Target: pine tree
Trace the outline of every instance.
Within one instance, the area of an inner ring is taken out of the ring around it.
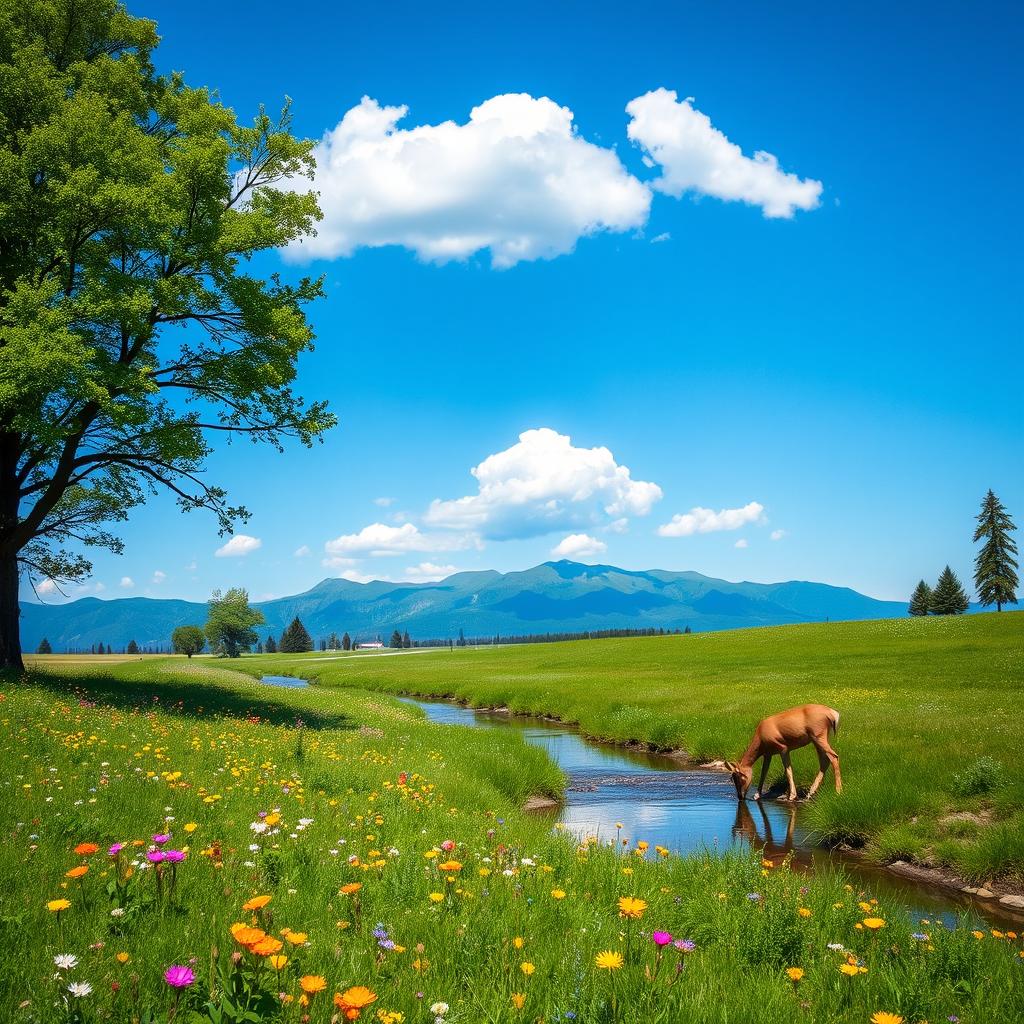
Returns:
[[[47,638],[44,637],[38,646],[36,653],[42,655],[52,654],[52,648]]]
[[[277,643],[274,637],[271,635],[267,637],[264,647],[265,653],[270,654],[274,654],[278,652],[278,648]]]
[[[461,647],[466,647],[466,640],[464,636],[463,628],[460,628],[458,640],[456,642],[456,646]]]
[[[913,616],[924,616],[928,615],[931,609],[932,597],[932,590],[924,580],[921,580],[916,587],[910,600],[909,607],[909,613]]]
[[[352,642],[349,635],[346,631],[342,638],[342,649],[345,651],[349,651],[352,647]]]
[[[283,632],[279,645],[279,653],[301,653],[313,651],[313,640],[297,615]]]
[[[394,649],[401,649],[403,645],[402,635],[396,628],[392,634],[390,642],[390,647]]]
[[[402,646],[404,649],[408,649],[412,646],[408,630],[406,630],[403,635],[402,640]]]
[[[262,641],[258,641],[256,645],[255,654],[264,654],[264,646]]]
[[[126,649],[126,654],[133,655],[139,654],[139,648],[137,643],[134,639],[128,642]]]
[[[967,611],[969,602],[961,583],[955,573],[947,565],[940,576],[932,594],[930,609],[934,614],[941,615],[961,614]]]
[[[1015,524],[991,488],[983,500],[973,539],[976,544],[980,539],[985,541],[975,560],[975,585],[980,603],[986,606],[995,604],[1000,612],[1004,603],[1017,603],[1015,590],[1019,584],[1017,573],[1018,563],[1014,557],[1017,553],[1016,543],[1009,535],[1016,530]]]

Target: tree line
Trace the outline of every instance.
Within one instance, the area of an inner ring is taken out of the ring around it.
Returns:
[[[1016,589],[1019,585],[1016,543],[1010,535],[1017,529],[1012,518],[993,491],[989,489],[982,502],[973,537],[973,543],[984,542],[975,559],[975,588],[979,603],[985,607],[995,606],[1000,613],[1004,604],[1017,603]],[[914,616],[963,614],[969,607],[969,600],[961,582],[947,563],[933,588],[922,578],[914,590],[909,603],[909,613]]]

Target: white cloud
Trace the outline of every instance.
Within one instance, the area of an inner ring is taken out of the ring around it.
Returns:
[[[781,171],[776,156],[764,151],[755,151],[753,158],[745,156],[739,147],[713,126],[709,118],[692,106],[692,97],[679,101],[676,92],[660,88],[632,100],[625,108],[631,119],[627,127],[628,137],[645,152],[647,164],[660,164],[662,175],[652,183],[655,189],[677,198],[690,191],[726,200],[741,201],[761,207],[766,218],[792,218],[796,209],[809,210],[819,206],[823,183]]]
[[[164,582],[166,578],[166,573],[160,570],[156,570],[153,574],[152,579],[152,584],[160,584]]]
[[[461,550],[473,545],[475,538],[466,535],[422,533],[412,522],[399,526],[390,526],[377,522],[364,527],[359,533],[339,536],[325,544],[325,551],[329,557],[324,564],[334,566],[352,563],[353,558],[366,556],[379,557],[415,552]]]
[[[374,499],[374,504],[380,507],[387,508],[396,500],[392,497],[382,496]]]
[[[344,579],[352,582],[364,584],[375,581],[391,582],[390,577],[370,574],[365,574],[355,570],[350,569],[339,573],[338,578]]]
[[[618,520],[628,515],[646,515],[663,494],[655,483],[633,480],[628,468],[617,463],[608,447],[582,448],[572,446],[571,438],[546,427],[522,432],[516,445],[488,457],[470,471],[478,482],[478,493],[450,501],[433,500],[424,518],[432,526],[476,531],[485,538],[497,539],[536,536],[578,524],[596,522],[604,515]]]
[[[675,514],[669,522],[658,527],[657,534],[664,537],[678,537],[696,534],[739,529],[745,525],[760,522],[765,507],[757,502],[751,502],[741,508],[735,509],[723,509],[716,512],[708,508],[696,507],[686,514]]]
[[[626,518],[621,518],[613,521],[604,528],[606,532],[621,534],[628,532],[629,524],[629,520]]]
[[[310,548],[306,545],[302,545],[294,551],[293,556],[297,558],[308,557],[311,553]]]
[[[748,542],[746,538],[741,538],[736,541],[734,547],[738,549],[746,549],[748,546]]]
[[[578,239],[602,231],[623,232],[641,227],[647,220],[652,192],[625,169],[614,151],[587,142],[574,127],[572,111],[545,97],[535,98],[527,94],[496,95],[472,109],[467,122],[398,127],[409,111],[406,106],[383,106],[366,96],[316,145],[316,188],[324,215],[316,234],[288,247],[291,258],[348,256],[359,247],[405,246],[427,261],[459,260],[489,248],[493,267],[507,268],[523,260],[550,258],[572,251]]]
[[[607,544],[595,538],[584,533],[568,535],[553,548],[551,553],[554,558],[565,558],[569,559],[599,555],[607,551]]]
[[[131,589],[135,587],[134,580],[129,576],[123,576],[121,579],[119,584],[121,588],[127,589]]]
[[[59,592],[56,584],[50,579],[44,579],[35,588],[37,593],[41,595],[46,595]]]
[[[663,232],[656,235],[650,239],[651,244],[656,244],[665,242],[671,240],[671,234],[668,232]]]
[[[245,556],[260,548],[262,544],[261,539],[243,534],[236,534],[226,543],[215,551],[215,557],[238,557]]]
[[[787,531],[783,529],[776,529],[771,532],[770,537],[771,541],[778,541],[782,539],[787,535]]]
[[[197,569],[197,561],[194,559],[184,567],[186,572],[195,572]]]
[[[407,567],[403,575],[404,580],[410,582],[432,582],[444,579],[461,571],[454,565],[441,565],[425,561],[415,566]]]

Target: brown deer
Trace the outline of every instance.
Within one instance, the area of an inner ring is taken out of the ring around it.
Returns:
[[[839,756],[829,743],[829,736],[837,733],[840,714],[833,709],[819,704],[808,704],[787,710],[765,718],[758,724],[751,741],[739,763],[725,762],[726,769],[731,773],[739,800],[744,800],[752,781],[753,767],[759,758],[763,758],[760,779],[754,800],[760,799],[773,755],[780,754],[784,767],[789,790],[785,800],[796,801],[797,795],[789,752],[812,743],[816,749],[819,762],[819,771],[807,793],[808,799],[816,793],[830,764],[834,770],[836,793],[842,792]]]

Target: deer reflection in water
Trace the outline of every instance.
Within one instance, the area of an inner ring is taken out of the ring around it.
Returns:
[[[794,831],[797,811],[794,806],[778,805],[776,809],[785,817],[785,838],[780,840],[776,838],[771,819],[764,805],[760,802],[755,802],[753,811],[749,802],[741,801],[737,804],[735,821],[732,830],[733,839],[742,840],[761,853],[765,860],[778,861],[791,854],[794,862],[799,864],[810,863],[811,853],[797,846],[794,840]]]

